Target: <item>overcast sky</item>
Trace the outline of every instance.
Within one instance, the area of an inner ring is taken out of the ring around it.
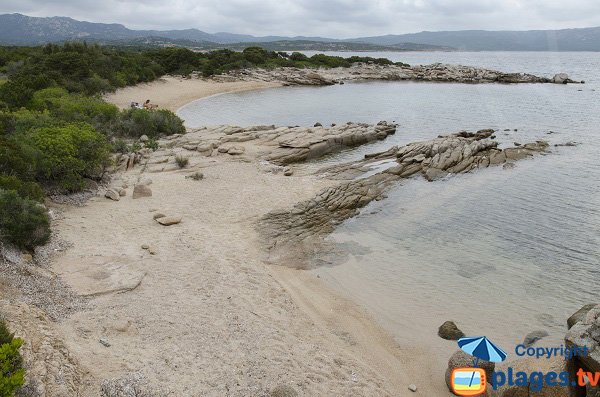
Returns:
[[[600,0],[359,0],[123,0],[0,0],[0,14],[17,12],[33,16],[68,16],[76,19],[97,22],[116,22],[135,29],[174,29],[195,28],[212,33],[223,31],[259,35],[297,35],[334,37],[339,38],[416,32],[424,30],[450,30],[473,29],[507,30],[547,29],[600,26]]]

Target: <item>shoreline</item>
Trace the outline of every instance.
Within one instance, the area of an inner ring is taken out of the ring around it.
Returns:
[[[55,336],[64,343],[73,360],[82,395],[96,395],[100,382],[107,379],[126,378],[141,372],[151,387],[172,386],[164,395],[177,396],[192,392],[207,395],[240,395],[267,393],[280,383],[294,387],[302,395],[398,395],[412,383],[421,384],[421,390],[442,396],[445,388],[430,387],[428,377],[418,372],[411,376],[406,364],[415,360],[416,355],[402,353],[392,336],[381,328],[368,313],[355,304],[340,296],[310,273],[265,263],[255,224],[259,217],[274,209],[293,205],[299,198],[308,197],[331,183],[311,176],[289,177],[261,170],[256,162],[240,162],[235,159],[207,157],[193,159],[186,170],[170,168],[159,171],[149,164],[116,174],[112,182],[126,186],[127,195],[117,203],[98,195],[81,207],[65,207],[55,226],[58,235],[74,245],[51,259],[50,270],[77,294],[91,297],[90,307],[53,325]],[[152,97],[165,98],[171,108],[188,99],[169,96],[182,81],[169,80],[133,88],[153,92]],[[278,86],[262,83],[243,86],[203,81],[202,86],[215,85],[199,93],[217,95],[229,92]],[[153,197],[132,200],[130,188],[144,178],[152,178]],[[156,210],[184,216],[183,224],[164,228],[151,219]],[[262,198],[243,208],[235,192],[237,186],[251,186],[243,192]],[[128,89],[125,94],[119,92],[109,98],[121,106],[134,90]],[[200,169],[206,178],[197,182],[186,180],[184,176]],[[178,352],[172,358],[180,365],[165,364],[160,358],[169,351]],[[170,335],[168,340],[156,340],[156,335]],[[142,244],[150,244],[152,251],[140,249]],[[264,384],[256,384],[253,379],[266,378]],[[237,374],[234,368],[241,366],[243,375]]]
[[[221,95],[226,93],[239,92],[260,89],[279,87],[282,84],[275,82],[253,81],[238,81],[218,83],[210,79],[192,78],[188,79],[172,76],[164,76],[157,80],[152,82],[127,87],[120,89],[113,93],[106,94],[103,98],[108,102],[112,103],[122,109],[129,108],[132,101],[136,101],[141,103],[148,99],[159,106],[159,109],[166,109],[176,112],[182,107],[194,101],[216,95]]]
[[[76,313],[54,327],[82,371],[84,394],[96,391],[100,381],[140,371],[157,386],[174,386],[164,396],[203,391],[207,396],[227,391],[234,395],[265,392],[276,386],[277,380],[300,389],[301,395],[397,395],[414,383],[425,395],[450,396],[442,378],[431,382],[431,364],[425,351],[401,345],[359,305],[341,296],[309,272],[266,263],[256,223],[274,209],[289,208],[335,183],[312,175],[283,176],[280,170],[265,170],[255,161],[234,156],[197,155],[207,132],[200,128],[184,136],[188,139],[200,138],[192,150],[167,139],[159,152],[149,155],[144,166],[116,174],[111,184],[127,190],[127,195],[116,203],[97,195],[83,207],[66,207],[63,218],[56,221],[58,234],[74,245],[52,261],[51,270],[78,294],[92,297],[92,308]],[[105,98],[127,108],[131,95],[151,92],[170,107],[223,93],[282,86],[278,83],[249,82],[245,84],[166,78],[161,81],[123,90]],[[132,200],[131,187],[151,177],[153,197]],[[183,224],[165,228],[151,219],[154,212],[183,216]],[[171,160],[176,153],[189,155],[193,151],[189,168],[180,171]],[[251,156],[261,152],[261,147],[240,139],[248,148],[246,152]],[[185,178],[194,171],[205,173],[205,179],[195,182]],[[189,82],[193,85],[181,94],[180,86]],[[189,95],[203,95],[188,101]],[[148,244],[152,249],[139,248]]]

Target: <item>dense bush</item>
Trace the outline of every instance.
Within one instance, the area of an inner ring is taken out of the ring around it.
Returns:
[[[35,176],[35,162],[36,154],[34,150],[13,137],[9,136],[4,136],[0,134],[0,174],[15,176],[24,180],[32,180]]]
[[[63,88],[56,87],[40,90],[33,94],[30,108],[39,111],[48,111],[52,117],[66,121],[78,121],[101,125],[115,119],[119,112],[117,107],[98,98],[80,95],[70,94]]]
[[[240,52],[224,49],[207,52],[195,52],[185,48],[164,48],[149,50],[117,48],[81,43],[67,43],[63,45],[49,44],[42,47],[0,47],[0,73],[7,73],[9,80],[0,85],[0,111],[4,105],[12,110],[28,106],[37,91],[52,87],[60,87],[72,93],[77,93],[89,96],[113,90],[120,87],[154,80],[164,74],[187,75],[194,71],[200,71],[206,76],[223,73],[236,69],[258,66],[263,67],[347,67],[356,62],[366,62],[380,64],[391,64],[392,62],[384,58],[356,57],[345,58],[320,54],[309,57],[297,52],[290,54],[266,50],[260,47],[249,47]]]
[[[20,197],[40,202],[43,202],[44,198],[44,192],[40,186],[40,185],[34,182],[29,182],[23,181],[18,178],[14,176],[0,175],[0,190],[12,190],[16,192]]]
[[[49,219],[46,209],[38,202],[20,197],[15,191],[9,190],[0,190],[0,238],[1,240],[15,245],[20,248],[32,249],[38,245],[45,244],[48,240],[50,236]]]
[[[17,390],[24,384],[24,380],[25,372],[23,368],[23,362],[19,350],[23,343],[22,339],[16,338],[10,334],[3,320],[0,318],[0,397],[12,397]]]
[[[60,127],[51,127],[35,129],[29,132],[26,137],[27,143],[37,151],[36,172],[36,178],[40,181],[52,185],[56,185],[68,191],[77,191],[85,186],[84,178],[98,178],[108,164],[109,156],[109,146],[106,141],[105,137],[88,124],[81,123],[79,124],[70,124]]]
[[[122,112],[114,122],[107,127],[112,135],[132,137],[138,138],[142,135],[146,135],[151,138],[156,138],[161,135],[169,135],[179,133],[185,133],[185,128],[181,119],[171,111],[165,109],[155,110],[133,109],[129,109]]]

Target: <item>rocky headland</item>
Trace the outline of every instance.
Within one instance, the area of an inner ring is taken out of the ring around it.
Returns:
[[[504,83],[508,84],[523,83],[552,83],[556,84],[579,83],[583,82],[572,80],[567,74],[559,73],[551,77],[541,77],[525,73],[509,73],[477,67],[436,63],[429,65],[410,66],[406,65],[382,65],[358,63],[348,67],[326,68],[289,68],[263,69],[257,68],[236,70],[224,75],[214,76],[213,80],[221,82],[249,81],[257,81],[273,83],[279,83],[283,85],[313,85],[317,86],[339,84],[348,81],[365,81],[370,80],[403,81],[442,82],[455,83]]]

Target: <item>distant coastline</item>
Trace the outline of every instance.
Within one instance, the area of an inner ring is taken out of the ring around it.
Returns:
[[[262,46],[268,49],[280,51],[293,49],[327,51],[430,51],[434,50],[485,51],[600,51],[600,27],[552,30],[504,31],[471,30],[410,33],[340,39],[321,37],[256,36],[231,33],[209,33],[196,29],[172,30],[133,30],[119,24],[94,23],[81,21],[66,17],[37,18],[19,14],[2,14],[0,18],[0,45],[34,45],[72,41],[85,41],[114,45],[148,47],[178,46],[202,50],[225,48],[238,50],[252,46]]]

